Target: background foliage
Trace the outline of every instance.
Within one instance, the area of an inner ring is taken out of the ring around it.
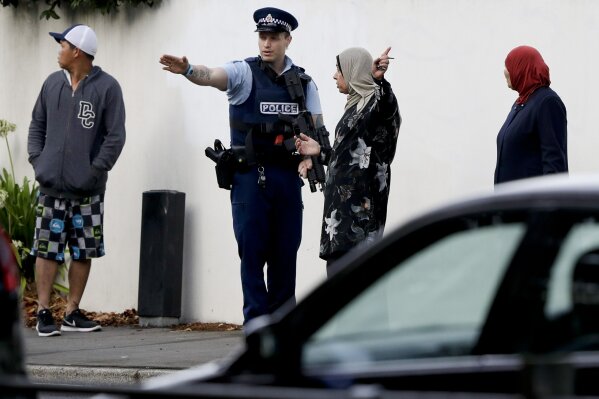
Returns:
[[[43,0],[47,8],[40,13],[40,19],[44,18],[47,20],[51,18],[56,19],[60,18],[57,9],[88,11],[100,11],[103,15],[113,13],[118,11],[119,7],[124,6],[131,6],[136,7],[141,4],[150,7],[152,7],[160,2],[160,0]],[[20,5],[29,6],[38,4],[42,0],[0,0],[3,7],[12,6],[16,8]]]
[[[8,140],[8,135],[16,130],[16,125],[6,120],[0,119],[0,135],[5,141],[10,163],[10,172],[3,167],[0,176],[0,223],[8,234],[12,241],[12,245],[15,252],[21,277],[21,295],[25,291],[27,284],[34,281],[34,271],[35,257],[29,253],[32,247],[36,218],[36,211],[37,199],[39,191],[36,182],[24,177],[21,184],[16,182],[10,147]],[[68,254],[65,252],[67,259],[60,265],[58,270],[60,278],[64,281],[68,268]],[[56,291],[63,294],[68,292],[68,288],[58,282],[54,282],[53,286]]]
[[[0,119],[0,137],[5,140],[10,166],[10,172],[3,167],[0,176],[0,223],[8,234],[12,241],[21,275],[21,286],[23,290],[27,281],[33,281],[33,259],[29,254],[33,241],[33,234],[35,226],[36,213],[36,206],[38,191],[35,181],[31,181],[25,176],[21,184],[16,181],[12,157],[8,140],[8,135],[16,130],[16,125],[6,120]]]

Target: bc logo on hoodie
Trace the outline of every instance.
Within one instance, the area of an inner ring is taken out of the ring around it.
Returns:
[[[83,128],[91,129],[95,125],[93,120],[95,117],[95,113],[93,112],[93,108],[91,103],[84,101],[80,101],[80,107],[79,112],[77,117],[82,120],[81,121]]]

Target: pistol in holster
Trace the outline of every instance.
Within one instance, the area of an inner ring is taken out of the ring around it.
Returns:
[[[205,150],[205,155],[215,163],[215,169],[218,186],[229,191],[232,188],[234,172],[244,170],[247,166],[247,158],[245,152],[245,147],[241,146],[227,149],[218,138],[214,142],[214,148],[208,147]]]

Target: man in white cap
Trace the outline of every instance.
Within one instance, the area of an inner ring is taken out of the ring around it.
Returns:
[[[91,259],[105,255],[103,233],[104,195],[108,172],[115,164],[125,143],[125,108],[120,86],[116,80],[93,63],[97,48],[96,33],[87,25],[74,25],[63,32],[50,34],[60,45],[58,63],[62,70],[53,73],[45,80],[33,110],[28,139],[29,160],[34,169],[40,192],[32,253],[36,258],[36,283],[38,298],[37,331],[39,336],[54,336],[66,331],[90,332],[100,330],[99,324],[87,318],[79,308],[91,267]],[[60,329],[56,327],[50,308],[50,297],[59,264],[65,261],[64,249],[68,245],[71,259],[68,276],[69,292],[65,315]]]
[[[285,54],[292,40],[291,32],[299,26],[297,19],[287,11],[272,7],[255,10],[253,17],[258,35],[259,56],[227,63],[222,67],[212,68],[202,65],[192,65],[185,56],[163,55],[160,60],[164,70],[183,75],[191,82],[201,86],[210,86],[226,92],[228,96],[231,146],[245,147],[248,163],[247,168],[241,168],[234,173],[231,194],[233,226],[241,262],[241,278],[244,301],[243,310],[245,324],[256,317],[274,312],[282,303],[295,303],[296,260],[301,238],[303,207],[301,195],[302,183],[297,170],[305,170],[308,161],[291,153],[284,144],[294,133],[279,117],[280,113],[292,117],[300,112],[303,103],[313,119],[316,128],[324,128],[318,91],[312,79]],[[285,79],[291,76],[300,76],[302,98],[293,98]],[[267,264],[266,279],[263,271]]]

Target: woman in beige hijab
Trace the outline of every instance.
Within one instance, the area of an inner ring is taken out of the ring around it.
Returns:
[[[347,49],[337,56],[337,69],[334,75],[338,90],[347,96],[345,111],[335,130],[335,142],[329,154],[325,153],[320,156],[328,166],[324,192],[325,197],[320,250],[319,256],[327,261],[327,266],[359,244],[371,242],[381,236],[386,221],[390,179],[390,165],[394,157],[401,119],[397,101],[391,89],[391,85],[384,77],[389,65],[389,47],[375,61],[366,49],[356,47]],[[302,134],[296,141],[296,148],[301,155],[320,155],[320,147],[317,142]],[[305,177],[306,171],[301,164],[299,172]]]

